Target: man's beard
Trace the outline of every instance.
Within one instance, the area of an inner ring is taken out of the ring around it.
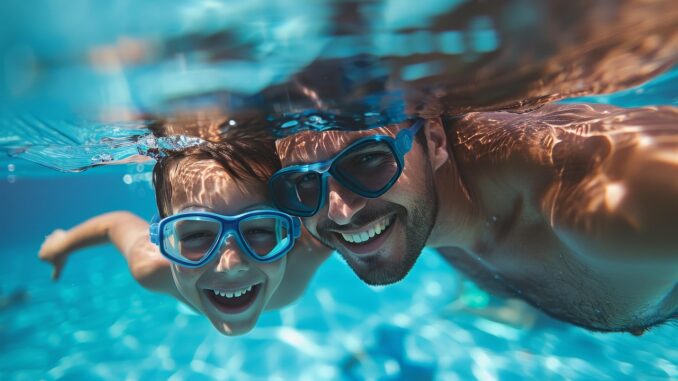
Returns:
[[[337,248],[336,240],[341,239],[329,229],[340,229],[339,225],[328,219],[318,224],[316,238],[328,246],[337,249],[356,275],[364,282],[370,285],[385,285],[397,282],[404,278],[414,265],[425,245],[436,221],[438,209],[438,201],[432,169],[426,164],[424,187],[415,191],[421,196],[411,205],[417,205],[409,210],[404,206],[390,202],[374,201],[374,206],[360,212],[353,217],[350,227],[358,227],[363,226],[387,215],[395,215],[399,222],[405,222],[405,245],[401,257],[397,257],[397,253],[364,257],[347,254]]]

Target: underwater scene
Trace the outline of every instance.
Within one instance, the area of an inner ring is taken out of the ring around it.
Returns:
[[[0,271],[0,380],[678,380],[678,65],[678,8],[669,0],[546,0],[324,1],[300,0],[72,1],[65,3],[7,0],[0,4]]]

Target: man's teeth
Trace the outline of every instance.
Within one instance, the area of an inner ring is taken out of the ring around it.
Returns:
[[[342,238],[346,241],[352,243],[360,243],[365,242],[374,237],[381,234],[391,223],[391,218],[386,218],[379,222],[371,228],[365,231],[356,233],[349,234],[345,233],[341,233]]]
[[[228,298],[239,297],[248,292],[252,289],[253,285],[251,285],[247,287],[239,290],[232,291],[216,290],[212,290],[214,293],[216,295]]]

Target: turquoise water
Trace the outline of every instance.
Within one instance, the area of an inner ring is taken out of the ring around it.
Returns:
[[[153,193],[145,182],[125,184],[123,176],[138,173],[135,165],[110,173],[69,174],[48,178],[17,178],[13,184],[2,183],[3,214],[10,217],[2,220],[4,265],[0,268],[0,286],[4,295],[20,289],[30,294],[29,299],[0,310],[0,380],[254,380],[267,379],[290,380],[421,380],[631,380],[646,379],[669,380],[678,378],[677,326],[668,325],[656,328],[641,336],[593,333],[540,316],[532,328],[520,328],[451,309],[451,304],[460,297],[460,276],[433,252],[425,252],[413,271],[403,282],[387,287],[369,287],[360,282],[336,255],[320,269],[303,298],[289,308],[264,314],[257,327],[247,335],[233,338],[220,335],[206,319],[195,315],[170,298],[148,292],[135,284],[122,258],[109,246],[85,250],[73,255],[58,283],[50,282],[50,268],[36,259],[41,238],[55,227],[68,227],[93,214],[124,207],[146,217],[153,213]],[[482,305],[488,297],[474,289],[461,296]]]
[[[67,228],[99,213],[125,208],[149,220],[156,210],[150,182],[149,148],[190,142],[148,141],[144,116],[216,105],[233,114],[252,107],[261,107],[274,127],[329,111],[359,126],[434,112],[458,113],[475,110],[529,108],[549,101],[606,103],[626,107],[678,104],[675,61],[675,23],[670,2],[606,1],[587,3],[527,0],[496,3],[451,0],[426,3],[413,10],[406,1],[343,2],[282,1],[273,6],[263,1],[183,2],[121,1],[107,4],[76,0],[67,11],[61,5],[9,0],[0,4],[0,207],[0,306],[0,380],[594,380],[678,380],[678,326],[668,323],[642,335],[593,333],[555,321],[533,310],[523,309],[530,322],[508,322],[482,312],[503,303],[475,287],[429,249],[404,281],[384,288],[363,285],[336,254],[319,270],[304,296],[289,308],[264,314],[253,331],[242,337],[223,337],[204,319],[168,297],[148,292],[136,284],[122,259],[110,245],[74,253],[57,284],[50,281],[50,267],[36,259],[41,242],[54,228]],[[313,90],[313,102],[299,95],[299,82]],[[85,169],[85,173],[56,172]]]

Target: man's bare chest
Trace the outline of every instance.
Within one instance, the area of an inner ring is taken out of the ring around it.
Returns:
[[[554,301],[574,300],[581,291],[590,287],[588,270],[577,261],[576,254],[564,244],[547,224],[517,216],[511,220],[512,226],[491,226],[501,224],[501,221],[489,221],[486,231],[470,249],[464,249],[452,247],[438,249],[442,256],[459,271],[476,282],[480,287],[492,293],[502,296],[519,297],[537,305],[550,304]]]

